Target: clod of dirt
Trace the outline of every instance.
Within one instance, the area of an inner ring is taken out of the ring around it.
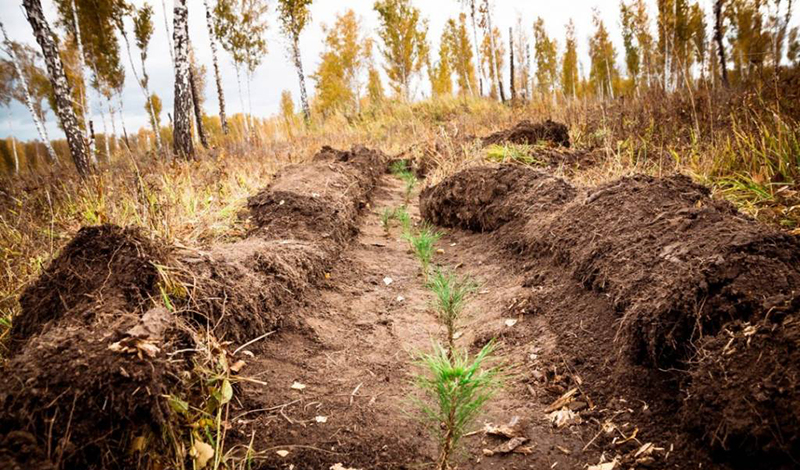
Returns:
[[[155,286],[159,274],[152,261],[164,258],[163,249],[146,238],[136,229],[104,225],[83,228],[51,264],[37,281],[25,290],[20,299],[22,314],[15,318],[12,338],[14,343],[20,342],[67,317],[70,324],[81,322],[88,325],[100,314],[112,314],[134,311],[145,302]]]
[[[730,204],[709,198],[709,191],[682,176],[659,178],[644,176],[627,177],[592,189],[574,189],[566,184],[554,196],[552,186],[527,184],[545,179],[535,171],[521,166],[514,170],[487,167],[465,170],[422,194],[423,216],[436,223],[476,230],[495,230],[500,241],[542,273],[566,271],[584,290],[609,298],[612,309],[590,309],[605,319],[584,318],[579,312],[552,320],[551,327],[572,330],[612,324],[616,330],[612,354],[626,353],[637,364],[666,376],[688,393],[679,413],[687,427],[696,430],[731,463],[748,466],[736,456],[747,454],[758,468],[780,468],[800,455],[798,388],[800,364],[796,318],[800,305],[800,242],[792,236],[762,226],[737,212]],[[564,282],[550,284],[550,291],[536,291],[543,310],[550,299],[570,298],[570,286]],[[628,387],[633,372],[622,367],[609,369]],[[667,411],[653,422],[673,423],[682,419]],[[569,351],[578,364],[592,358],[580,357],[582,349]],[[661,393],[672,397],[680,391],[669,384]],[[523,196],[515,193],[512,179],[521,181]],[[609,337],[607,331],[596,331],[590,336]],[[528,209],[539,204],[548,211]]]
[[[484,146],[507,143],[516,144],[535,144],[541,141],[565,147],[570,147],[569,132],[567,126],[548,119],[543,122],[534,124],[526,120],[521,121],[512,128],[494,133],[486,137],[482,140]]]
[[[420,212],[424,218],[438,225],[449,227],[460,227],[476,231],[492,231],[514,220],[521,220],[536,214],[547,214],[574,198],[576,191],[565,181],[545,173],[516,165],[500,165],[496,166],[472,168],[463,171],[456,177],[447,178],[439,184],[425,189],[420,196]]]
[[[168,325],[156,326],[152,314],[145,323],[139,321],[148,297],[155,294],[158,275],[154,263],[163,263],[168,250],[143,236],[141,231],[107,225],[82,229],[21,298],[23,310],[11,330],[15,342],[10,358],[3,368],[3,384],[0,388],[0,430],[26,430],[40,449],[51,448],[51,456],[67,467],[106,467],[112,465],[108,458],[126,460],[108,451],[127,435],[146,429],[155,430],[164,420],[161,395],[167,390],[168,374],[174,369],[163,356],[153,357],[143,354],[114,351],[109,346],[130,337],[125,331],[144,334],[150,328],[162,332]],[[24,460],[32,445],[15,449],[13,445],[0,452]],[[18,443],[20,436],[11,432],[4,440]]]
[[[726,326],[720,334],[700,342],[695,362],[687,388],[687,398],[683,413],[684,422],[705,436],[714,447],[730,453],[746,468],[759,468],[767,454],[771,462],[794,459],[795,464],[800,454],[800,319],[794,314],[777,323],[769,320],[751,325],[737,322]]]

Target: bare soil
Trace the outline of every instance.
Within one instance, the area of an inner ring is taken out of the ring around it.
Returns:
[[[435,314],[417,262],[396,224],[387,232],[380,224],[380,212],[406,204],[415,224],[424,219],[446,229],[433,262],[471,276],[481,286],[469,300],[456,342],[474,352],[495,338],[497,360],[511,371],[507,382],[490,403],[478,426],[520,421],[525,453],[484,455],[506,440],[477,432],[468,434],[458,468],[492,469],[575,468],[616,460],[618,468],[796,468],[800,454],[797,424],[800,420],[800,322],[800,243],[794,237],[759,226],[684,177],[629,177],[594,188],[579,188],[548,173],[517,165],[498,165],[468,169],[422,192],[419,200],[403,201],[404,183],[386,173],[389,157],[361,147],[342,152],[325,147],[311,162],[286,168],[247,205],[253,228],[243,240],[201,250],[167,247],[135,230],[108,226],[84,228],[21,299],[24,314],[13,323],[11,356],[4,366],[0,397],[0,468],[137,468],[126,447],[141,428],[160,433],[171,412],[163,397],[171,393],[192,400],[182,378],[191,368],[196,334],[210,330],[235,360],[245,361],[224,424],[228,454],[243,457],[249,445],[255,450],[253,469],[329,469],[337,464],[356,469],[408,469],[429,467],[436,457],[437,445],[414,414],[413,357],[446,334]],[[165,265],[189,287],[187,292],[174,292],[174,314],[160,304],[163,289],[171,285],[157,267]],[[544,123],[551,137],[558,145],[561,125]]]
[[[704,447],[683,445],[672,452],[673,460],[684,454],[687,463],[697,461],[699,453],[739,468],[792,468],[798,456],[798,357],[790,352],[798,346],[794,316],[800,304],[800,244],[795,237],[758,225],[728,204],[710,199],[707,190],[680,176],[659,179],[641,176],[622,179],[596,188],[578,188],[553,209],[554,181],[539,184],[540,194],[524,181],[548,179],[540,173],[521,167],[474,168],[451,177],[422,195],[423,217],[447,225],[492,231],[493,238],[526,266],[531,313],[545,317],[564,343],[559,350],[583,377],[587,396],[603,397],[598,406],[611,408],[620,399],[633,411],[641,405],[641,417],[630,416],[639,426],[638,437],[663,441],[689,441],[685,434],[694,431]],[[490,193],[498,214],[521,214],[499,227],[492,221],[474,224],[486,209],[484,198]],[[525,196],[524,208],[516,191],[508,191],[509,181],[518,181]],[[534,201],[540,201],[547,208],[541,211]]]
[[[484,145],[501,144],[507,143],[516,144],[536,144],[542,142],[565,147],[570,147],[569,131],[566,125],[549,120],[538,123],[532,123],[526,120],[521,121],[510,129],[499,131],[483,138],[482,141]]]

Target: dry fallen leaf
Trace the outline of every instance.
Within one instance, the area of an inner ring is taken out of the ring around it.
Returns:
[[[291,385],[291,389],[298,390],[304,390],[306,387],[306,385],[296,381]]]
[[[587,470],[612,470],[616,468],[617,462],[616,460],[612,460],[614,461],[589,466]]]
[[[569,404],[573,400],[575,395],[578,391],[578,388],[573,388],[565,393],[558,399],[549,406],[545,411],[546,413],[550,413],[563,407]]]
[[[208,444],[196,438],[190,452],[190,456],[195,460],[195,468],[200,469],[205,468],[208,462],[214,455],[214,448]]]
[[[346,467],[341,463],[336,463],[330,467],[330,470],[362,470],[352,467]]]
[[[237,373],[247,364],[242,360],[237,360],[232,366],[231,364],[230,370],[233,372]]]
[[[558,428],[564,427],[564,426],[575,423],[581,421],[578,415],[568,408],[565,407],[559,410],[553,412],[548,415],[548,417],[552,424]]]

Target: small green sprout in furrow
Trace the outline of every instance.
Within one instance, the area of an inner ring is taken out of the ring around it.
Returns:
[[[436,470],[445,470],[453,468],[451,464],[458,449],[461,439],[480,414],[488,401],[502,384],[502,371],[500,367],[483,365],[491,360],[491,354],[494,348],[494,343],[490,342],[473,358],[466,352],[452,351],[439,344],[434,344],[432,353],[419,355],[416,364],[421,371],[416,378],[416,385],[423,393],[423,398],[418,403],[422,419],[439,442],[439,454],[436,464]]]
[[[477,284],[471,280],[468,276],[461,277],[450,271],[445,271],[440,268],[435,271],[426,286],[435,294],[435,304],[438,311],[441,321],[447,329],[447,339],[450,350],[454,349],[455,334],[458,321],[467,299],[468,295],[477,289]]]
[[[386,236],[388,236],[391,228],[391,221],[395,216],[395,211],[385,208],[380,214],[380,223],[384,230]]]
[[[411,221],[411,217],[406,208],[406,206],[401,206],[396,208],[394,212],[394,218],[400,222],[402,228],[404,233],[408,233],[410,231],[412,222]]]
[[[423,278],[427,282],[429,266],[435,251],[435,243],[441,238],[442,234],[429,225],[424,224],[413,233],[409,231],[403,235],[409,243],[414,254],[420,262],[422,270]]]

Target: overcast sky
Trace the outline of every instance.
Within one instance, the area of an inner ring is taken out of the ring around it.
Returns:
[[[575,21],[579,43],[579,55],[584,67],[588,69],[588,37],[591,32],[592,9],[597,8],[610,31],[618,52],[617,61],[621,64],[623,59],[619,22],[619,0],[494,0],[495,15],[493,21],[507,42],[508,27],[515,26],[519,16],[530,33],[535,18],[541,15],[551,36],[559,41],[559,54],[563,51],[565,26],[571,17]],[[290,90],[297,103],[299,94],[297,73],[287,58],[285,41],[280,34],[275,11],[275,0],[270,3],[268,42],[269,52],[253,78],[252,95],[253,115],[266,116],[277,113],[282,90]],[[310,95],[314,93],[314,82],[308,77],[316,70],[323,47],[322,24],[331,25],[337,15],[351,8],[361,17],[363,28],[377,40],[378,17],[372,8],[374,0],[315,0],[311,7],[312,22],[302,34],[300,47]],[[172,111],[173,74],[164,22],[164,11],[160,0],[146,0],[153,5],[155,32],[150,48],[147,66],[151,79],[151,91],[157,93],[164,103],[162,122],[167,123],[166,113]],[[205,110],[207,114],[216,114],[218,110],[203,0],[189,0],[190,36],[198,58],[208,69]],[[447,19],[458,15],[461,10],[458,0],[411,0],[429,22],[428,39],[435,54],[443,26]],[[123,94],[126,126],[129,132],[135,132],[148,122],[144,107],[145,100],[131,73],[129,61],[123,47],[122,55],[127,77]],[[27,109],[15,101],[10,108],[0,108],[0,137],[12,135],[24,140],[38,137]],[[36,46],[30,27],[23,14],[20,0],[0,0],[2,18],[11,39]],[[236,77],[230,57],[221,49],[220,63],[228,115],[242,111],[238,97]],[[63,138],[53,113],[47,112],[48,128],[51,138]],[[42,0],[48,20],[53,27],[56,19],[55,8],[51,0]],[[171,28],[173,0],[164,0],[168,11],[169,27]],[[95,115],[95,130],[102,132],[101,116]],[[418,95],[424,94],[428,88],[427,83],[420,83]],[[711,0],[700,0],[709,15]],[[140,66],[138,52],[133,44],[136,67]],[[655,0],[648,0],[653,19]],[[144,4],[145,0],[131,0],[137,6]],[[384,76],[384,88],[389,89]]]

